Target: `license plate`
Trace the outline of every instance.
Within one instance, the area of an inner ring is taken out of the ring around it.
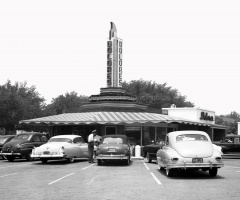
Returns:
[[[50,152],[48,151],[44,151],[43,154],[50,154]]]
[[[201,158],[193,158],[192,161],[194,163],[203,163],[203,159]]]
[[[109,147],[108,152],[115,152],[117,150],[114,148],[110,148]]]

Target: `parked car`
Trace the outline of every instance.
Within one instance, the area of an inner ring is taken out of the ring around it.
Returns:
[[[32,150],[31,158],[40,158],[41,162],[46,164],[48,160],[56,160],[63,159],[68,161],[69,162],[74,162],[75,157],[76,158],[88,158],[89,155],[88,150],[88,144],[84,142],[83,138],[81,136],[77,135],[60,135],[52,137],[46,144],[45,144]]]
[[[223,154],[222,157],[225,158],[239,158],[240,156],[240,135],[227,134],[225,140],[222,140],[218,142],[212,142],[216,145],[221,147],[222,149]]]
[[[209,171],[210,176],[216,176],[219,168],[224,166],[219,148],[215,145],[213,145],[210,138],[206,132],[200,131],[174,131],[176,132],[171,132],[166,135],[165,144],[157,153],[157,163],[160,170],[166,169],[167,176],[173,176],[174,170],[181,169],[200,169],[203,171]]]
[[[16,135],[0,135],[0,152],[2,151],[2,148],[4,145],[5,144],[13,139]],[[1,154],[3,153],[0,153],[1,158],[2,156],[2,159],[7,159],[6,156],[2,155]]]
[[[96,154],[96,158],[98,162],[98,165],[102,165],[102,161],[116,160],[120,160],[124,162],[125,162],[126,165],[129,165],[131,157],[130,150],[130,146],[128,142],[128,139],[126,135],[104,135],[98,147]]]
[[[2,154],[4,157],[5,155],[9,162],[10,161],[14,161],[15,158],[24,158],[28,160],[28,161],[32,160],[31,155],[30,157],[33,148],[36,147],[37,147],[47,142],[48,141],[47,137],[44,133],[34,132],[23,132],[23,133],[16,135],[11,141],[6,143],[2,148]]]
[[[147,145],[143,146],[142,150],[144,158],[145,156],[148,163],[151,163],[152,161],[153,160],[157,160],[156,155],[158,150],[164,145],[164,141],[160,141],[160,142],[153,141],[152,144]]]

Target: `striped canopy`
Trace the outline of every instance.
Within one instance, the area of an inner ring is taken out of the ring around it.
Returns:
[[[211,124],[192,121],[190,120],[156,113],[138,112],[87,112],[85,113],[67,113],[39,118],[32,119],[26,120],[22,120],[19,122],[20,124],[37,125],[72,125],[95,124],[111,124],[128,125],[132,124],[136,125],[166,123],[180,123],[196,125],[207,126],[211,126]]]

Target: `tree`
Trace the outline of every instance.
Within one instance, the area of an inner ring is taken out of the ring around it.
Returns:
[[[238,134],[238,123],[236,122],[240,122],[240,116],[237,112],[233,111],[230,114],[226,115],[224,115],[216,116],[215,121],[216,124],[218,124],[222,125],[227,126],[229,127],[227,131],[227,134]]]
[[[178,107],[192,107],[195,105],[194,104],[188,101],[186,101],[186,96],[182,96],[178,91],[177,89],[173,89],[166,84],[166,83],[162,84],[158,84],[155,82],[141,80],[135,80],[128,82],[130,83],[124,82],[123,83],[123,88],[125,88],[127,92],[131,94],[136,97],[138,102],[143,104],[148,105],[148,110],[151,111],[151,110],[156,112],[157,110],[160,112],[162,108],[166,107],[170,107],[173,103],[174,104]]]
[[[72,113],[79,112],[80,108],[80,106],[84,103],[89,101],[87,96],[81,95],[79,97],[77,93],[73,91],[69,93],[67,92],[64,97],[64,95],[60,95],[56,98],[53,98],[51,104],[47,105],[44,112],[45,112],[44,116],[50,115],[54,115],[64,113]]]
[[[7,131],[13,131],[16,124],[18,124],[19,120],[35,118],[40,117],[42,116],[42,112],[44,105],[44,98],[40,97],[38,92],[36,90],[35,86],[27,87],[27,82],[21,83],[17,82],[13,85],[12,85],[10,80],[8,80],[4,85],[0,86],[0,97],[1,95],[0,102],[0,127],[4,127]]]

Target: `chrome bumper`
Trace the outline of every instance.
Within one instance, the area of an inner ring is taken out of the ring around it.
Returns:
[[[215,167],[219,168],[224,166],[224,164],[222,163],[184,163],[180,164],[168,164],[167,167],[168,169],[177,168],[183,168],[185,169],[190,168],[188,169],[193,168],[211,168]]]
[[[35,155],[31,154],[31,158],[47,158],[52,159],[56,158],[59,159],[67,157],[65,156],[67,155],[62,154],[58,155],[53,155],[47,154]]]
[[[118,159],[123,160],[130,158],[129,157],[129,156],[124,155],[126,154],[114,155],[110,154],[112,155],[100,154],[97,156],[96,155],[96,159],[104,160],[104,159],[109,160],[113,159],[112,160],[117,159],[120,160]]]
[[[21,153],[17,153],[13,152],[5,153],[1,152],[0,155],[9,156],[7,155],[14,156],[12,155],[17,156],[22,156],[22,154]]]

